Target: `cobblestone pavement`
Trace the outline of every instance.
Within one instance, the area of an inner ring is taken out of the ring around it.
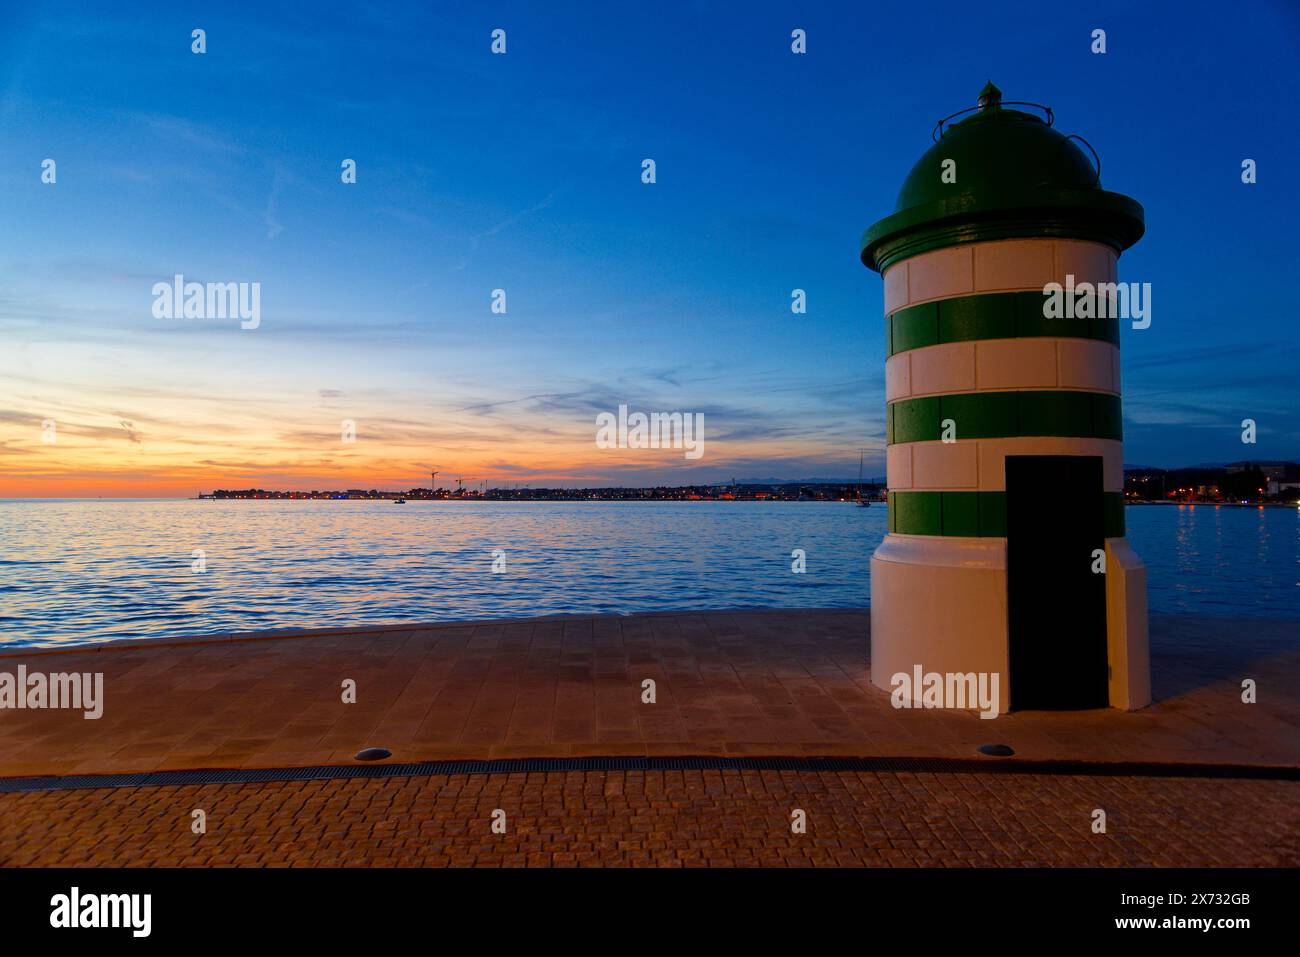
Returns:
[[[1276,781],[963,773],[720,771],[587,771],[58,791],[0,795],[0,865],[437,866],[1271,866],[1300,864],[1300,783]],[[1093,809],[1106,810],[1106,834],[1092,834]],[[807,833],[791,833],[792,811],[806,811]],[[207,833],[191,833],[194,809],[206,811]],[[491,833],[494,810],[505,810],[507,833]]]

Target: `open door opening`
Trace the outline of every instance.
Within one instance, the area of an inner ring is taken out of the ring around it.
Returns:
[[[1095,456],[1010,456],[1006,457],[1007,565],[1010,709],[1059,710],[1103,708],[1109,705],[1105,574],[1094,571],[1096,550],[1105,548],[1102,458]]]

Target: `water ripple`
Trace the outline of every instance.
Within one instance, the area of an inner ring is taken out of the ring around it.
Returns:
[[[124,638],[393,622],[734,607],[862,607],[869,602],[869,557],[885,533],[886,508],[827,503],[457,503],[319,502],[117,501],[0,501],[0,644],[76,644]],[[1300,618],[1300,514],[1291,511],[1160,507],[1128,509],[1129,538],[1149,569],[1149,606],[1155,611]],[[805,549],[807,574],[791,573],[791,550]],[[505,550],[506,572],[492,573],[492,550]],[[206,572],[192,572],[195,549],[202,549]]]

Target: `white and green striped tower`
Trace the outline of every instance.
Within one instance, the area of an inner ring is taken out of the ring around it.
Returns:
[[[901,188],[895,212],[866,230],[860,258],[884,277],[889,533],[871,560],[872,682],[890,691],[895,673],[998,673],[1001,710],[1144,706],[1150,701],[1145,569],[1125,540],[1118,330],[1113,308],[1118,257],[1144,232],[1143,209],[1136,201],[1100,187],[1100,161],[1085,140],[1057,132],[1050,108],[1041,117],[1009,106],[990,82],[980,94],[979,105],[937,123],[932,146],[915,165]],[[1068,318],[1047,314],[1045,288],[1080,288]]]

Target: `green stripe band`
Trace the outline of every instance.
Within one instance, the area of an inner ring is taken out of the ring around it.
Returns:
[[[888,493],[888,532],[902,534],[971,537],[1006,537],[1006,493],[1002,491],[981,492],[971,491],[901,491]],[[1121,492],[1103,492],[1104,538],[1124,537],[1125,532],[1124,502]]]
[[[1104,319],[1048,318],[1042,314],[1045,298],[1042,291],[1031,291],[965,296],[939,300],[898,310],[885,318],[887,354],[891,356],[909,350],[945,343],[979,340],[1025,337],[1059,337],[1093,339],[1119,345],[1119,319],[1114,317]]]
[[[1122,436],[1121,400],[1117,395],[1094,392],[1049,390],[1045,391],[995,391],[932,396],[898,400],[887,405],[886,424],[887,444],[941,440],[943,436],[943,421],[950,419],[954,422],[956,440],[990,438],[1033,437],[1070,437],[1120,440]]]

